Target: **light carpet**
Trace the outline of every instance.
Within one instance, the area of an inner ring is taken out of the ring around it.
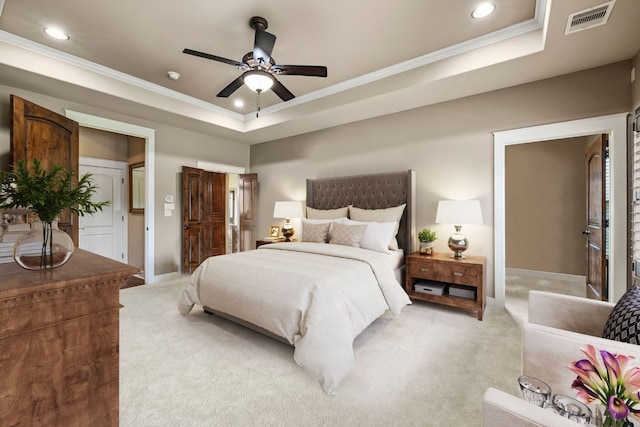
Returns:
[[[505,308],[521,327],[522,323],[528,319],[528,294],[530,290],[536,290],[556,293],[574,296],[586,297],[586,285],[584,282],[553,280],[542,278],[528,276],[512,275],[505,276]]]
[[[507,310],[487,309],[482,322],[470,313],[433,304],[417,302],[405,308],[400,316],[386,315],[374,322],[354,341],[355,367],[340,385],[335,396],[327,396],[316,381],[293,361],[293,348],[216,316],[209,316],[197,307],[185,318],[178,313],[177,304],[185,279],[135,287],[121,290],[120,339],[120,426],[480,426],[482,394],[491,386],[517,395],[516,379],[520,372],[520,328]]]

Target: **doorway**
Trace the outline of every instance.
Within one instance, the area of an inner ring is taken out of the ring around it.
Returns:
[[[583,235],[585,228],[585,213],[587,204],[585,153],[594,136],[572,138],[511,145],[505,148],[505,176],[506,246],[505,305],[508,312],[520,323],[526,321],[527,317],[529,291],[536,290],[586,298],[587,283],[586,276],[587,266],[585,250],[588,236]]]
[[[77,122],[82,126],[142,138],[145,142],[145,175],[144,242],[144,260],[145,282],[148,284],[156,282],[154,259],[155,259],[155,237],[153,232],[155,224],[155,182],[153,178],[155,175],[155,130],[153,129],[114,120],[104,118],[70,110],[65,110],[65,116]]]
[[[591,236],[585,235],[585,214],[588,203],[586,187],[585,153],[595,136],[534,142],[507,146],[505,151],[506,223],[506,304],[511,304],[510,299],[528,298],[528,285],[535,289],[586,297],[586,275],[588,265],[585,251],[586,243]]]
[[[627,281],[626,256],[627,215],[626,204],[626,155],[627,113],[538,126],[494,133],[494,228],[495,250],[494,259],[495,303],[498,308],[505,308],[505,238],[505,148],[510,145],[598,134],[608,134],[610,149],[610,247],[609,270],[609,301],[616,301],[625,293]]]

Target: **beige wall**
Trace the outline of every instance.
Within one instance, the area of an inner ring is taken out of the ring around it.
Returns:
[[[585,229],[585,151],[588,141],[586,137],[507,146],[505,152],[505,158],[506,264],[507,268],[559,273],[584,276],[586,267],[585,260],[585,239],[579,232]]]
[[[79,134],[79,155],[82,157],[88,157],[128,162],[128,141],[127,136],[119,134],[91,128],[81,127]]]
[[[9,96],[14,94],[63,115],[66,108],[71,110],[145,127],[155,129],[155,147],[156,151],[155,170],[155,230],[153,230],[155,241],[155,275],[180,272],[181,264],[181,244],[180,177],[182,165],[195,167],[197,160],[226,164],[245,168],[249,168],[249,147],[235,142],[167,125],[162,122],[154,122],[83,104],[79,104],[69,100],[54,98],[16,88],[0,85],[0,168],[7,170],[10,161]],[[164,217],[164,197],[167,193],[174,195],[177,209],[171,217]]]
[[[485,224],[478,226],[465,226],[464,231],[470,241],[469,253],[487,256],[487,295],[494,295],[493,272],[493,132],[498,131],[630,111],[631,86],[629,80],[630,62],[626,61],[577,73],[364,121],[290,138],[251,146],[251,171],[258,173],[260,184],[258,234],[267,232],[269,225],[278,223],[271,217],[275,200],[303,200],[305,196],[305,178],[312,178],[415,169],[417,174],[417,228],[432,227],[442,237],[435,242],[436,251],[448,251],[446,241],[452,227],[434,224],[438,199],[480,198]]]
[[[245,167],[259,174],[260,185],[258,235],[266,234],[269,226],[279,222],[271,217],[275,200],[304,200],[306,177],[323,177],[415,169],[417,173],[417,228],[433,227],[441,237],[435,244],[438,251],[448,251],[445,238],[452,233],[451,227],[434,224],[437,201],[442,199],[477,198],[481,200],[485,224],[480,226],[465,226],[465,233],[471,241],[469,253],[487,256],[488,294],[493,295],[493,131],[503,130],[629,111],[632,105],[640,105],[637,79],[632,90],[629,80],[631,64],[627,61],[569,75],[368,120],[250,147],[230,141],[85,105],[0,85],[0,168],[7,168],[9,163],[9,94],[15,94],[64,115],[64,108],[156,129],[155,220],[155,274],[179,272],[181,263],[181,224],[179,210],[171,217],[164,217],[163,202],[165,195],[173,194],[179,207],[181,165],[193,166],[200,160]]]

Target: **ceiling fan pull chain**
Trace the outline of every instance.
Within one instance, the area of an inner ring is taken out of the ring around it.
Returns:
[[[258,97],[257,100],[257,105],[256,118],[260,117],[259,116],[260,108],[260,95],[262,91],[261,90],[257,90]]]

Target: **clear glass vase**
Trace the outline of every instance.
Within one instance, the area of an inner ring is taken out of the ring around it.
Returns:
[[[31,224],[31,230],[19,238],[15,243],[13,256],[17,264],[26,269],[31,270],[51,269],[61,266],[69,260],[74,250],[74,245],[72,239],[64,232],[58,229],[56,223],[44,223],[39,220],[33,220]]]

